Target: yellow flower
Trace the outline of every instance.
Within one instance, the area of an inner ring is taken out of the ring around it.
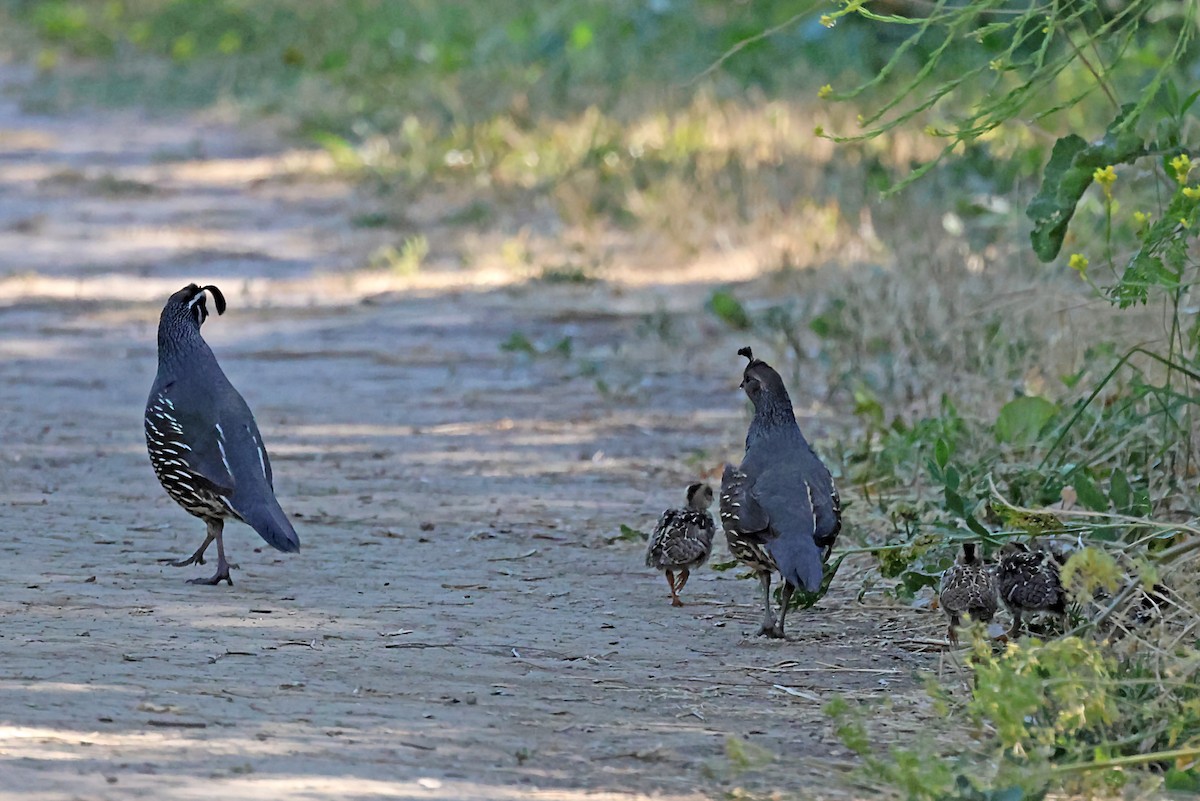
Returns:
[[[822,99],[829,97],[833,91],[831,84],[826,84],[819,88],[818,97]]]
[[[1140,211],[1134,211],[1133,217],[1135,224],[1140,227],[1146,225],[1149,220],[1149,215]]]
[[[1194,200],[1200,198],[1200,187],[1190,187],[1186,186],[1181,189],[1184,196]]]
[[[989,68],[994,71],[1000,71],[1004,68],[1004,64],[1003,60],[999,59],[994,59],[989,62]]]
[[[820,24],[827,28],[831,28],[835,26],[836,20],[832,16],[828,15],[822,15],[820,18]]]
[[[1181,185],[1186,183],[1188,175],[1192,167],[1192,164],[1187,154],[1180,154],[1171,160],[1170,165],[1174,171],[1175,178]]]
[[[1081,254],[1075,253],[1070,256],[1069,263],[1070,269],[1077,271],[1081,276],[1085,275],[1089,262],[1087,258]]]
[[[1106,198],[1110,201],[1112,200],[1112,192],[1111,188],[1117,177],[1113,166],[1110,165],[1103,168],[1098,168],[1093,171],[1093,180],[1100,185]]]

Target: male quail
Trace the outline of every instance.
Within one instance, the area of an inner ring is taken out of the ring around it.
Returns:
[[[957,644],[957,628],[960,624],[960,616],[967,613],[973,621],[990,622],[998,607],[996,582],[991,570],[977,557],[975,543],[963,543],[961,557],[943,572],[939,592],[939,603],[949,619],[948,636],[951,643]]]
[[[796,421],[790,398],[778,373],[766,363],[754,358],[749,346],[737,352],[749,360],[740,385],[754,405],[754,416],[747,432],[745,456],[739,468],[726,464],[721,486],[720,515],[731,553],[758,573],[763,595],[764,617],[758,634],[776,638],[784,638],[784,624],[790,599],[797,586],[816,593],[822,584],[824,566],[841,528],[840,500],[829,472],[803,436]],[[779,572],[784,582],[778,619],[772,615],[770,592],[772,572]]]
[[[1009,632],[1009,637],[1016,637],[1020,632],[1023,613],[1048,611],[1058,616],[1065,632],[1067,624],[1066,595],[1061,582],[1059,565],[1050,553],[1040,550],[1031,551],[1025,544],[1009,541],[1001,549],[996,578],[1000,597],[1012,614],[1013,622]]]
[[[157,478],[172,499],[208,525],[206,539],[189,558],[171,562],[175,567],[204,563],[204,552],[213,540],[217,541],[217,572],[209,579],[193,579],[190,583],[217,584],[223,581],[233,585],[223,546],[223,523],[228,517],[250,524],[270,546],[285,552],[298,552],[300,539],[274,496],[271,465],[256,423],[244,400],[228,380],[199,331],[208,314],[205,292],[211,293],[218,314],[224,314],[226,302],[218,287],[190,284],[171,296],[161,313],[158,331],[158,371],[145,409],[145,430],[150,460]]]
[[[715,528],[713,518],[707,510],[713,499],[713,490],[708,484],[694,483],[687,488],[687,504],[686,508],[668,509],[662,514],[648,544],[645,561],[647,567],[663,571],[670,587],[673,606],[683,606],[678,596],[689,578],[690,571],[703,565],[709,559]]]

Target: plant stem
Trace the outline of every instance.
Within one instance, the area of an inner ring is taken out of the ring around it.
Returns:
[[[1080,772],[1143,764],[1148,762],[1169,761],[1192,757],[1200,757],[1200,747],[1193,747],[1174,750],[1131,755],[1085,763],[1075,763],[1057,766],[1050,768],[1050,772],[1055,774]]]

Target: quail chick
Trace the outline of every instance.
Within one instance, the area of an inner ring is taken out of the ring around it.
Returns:
[[[1022,543],[1009,542],[1001,549],[996,578],[1000,598],[1011,612],[1013,623],[1008,633],[1010,637],[1016,637],[1020,632],[1023,614],[1042,611],[1048,611],[1059,617],[1064,632],[1067,628],[1066,595],[1061,582],[1059,565],[1049,552],[1040,550],[1032,551]]]
[[[671,590],[672,606],[683,606],[678,596],[690,576],[690,571],[703,565],[710,556],[715,528],[713,519],[708,510],[714,498],[712,487],[703,483],[693,483],[687,489],[687,507],[668,509],[661,516],[648,544],[645,561],[647,567],[663,571]]]
[[[957,628],[960,624],[960,616],[967,613],[972,620],[986,623],[991,621],[998,607],[998,600],[996,582],[992,572],[977,556],[975,543],[963,543],[962,552],[957,561],[945,570],[942,576],[939,591],[939,603],[949,619],[948,636],[951,643],[957,644]]]
[[[779,374],[768,364],[755,358],[748,346],[737,352],[748,359],[740,386],[754,405],[754,416],[747,433],[745,454],[740,467],[726,465],[721,485],[720,516],[731,553],[757,573],[762,590],[764,613],[758,634],[783,639],[784,623],[791,597],[797,587],[816,593],[821,587],[825,564],[841,528],[841,504],[830,473],[799,430],[790,398]],[[778,619],[771,612],[770,583],[774,572],[779,572],[784,582]]]
[[[207,318],[206,293],[212,295],[218,315],[226,310],[225,298],[217,287],[190,284],[171,296],[162,310],[158,330],[158,371],[145,408],[144,426],[152,469],[169,496],[190,513],[206,522],[206,539],[190,557],[170,563],[175,566],[203,564],[206,548],[215,540],[217,548],[217,567],[214,576],[189,582],[204,584],[232,583],[224,548],[223,529],[225,519],[240,520],[253,528],[269,545],[283,552],[298,552],[300,545],[298,536],[274,495],[272,470],[269,456],[253,416],[243,398],[228,380],[201,334],[201,326]]]

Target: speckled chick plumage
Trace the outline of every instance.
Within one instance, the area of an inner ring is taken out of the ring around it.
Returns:
[[[963,543],[962,551],[955,563],[945,570],[942,576],[939,591],[939,604],[949,619],[948,636],[951,642],[957,643],[957,628],[960,624],[962,615],[969,615],[972,620],[985,623],[991,621],[998,609],[998,592],[995,577],[989,567],[980,560],[974,543]]]
[[[996,572],[996,580],[1000,598],[1012,614],[1013,622],[1009,636],[1016,636],[1020,631],[1023,614],[1035,612],[1051,612],[1059,617],[1065,629],[1066,621],[1066,594],[1061,582],[1059,565],[1050,553],[1040,550],[1031,550],[1022,543],[1009,542],[1002,548]]]
[[[705,564],[710,556],[715,529],[714,521],[708,510],[714,496],[712,488],[708,484],[694,483],[687,488],[687,507],[667,509],[660,517],[657,525],[649,540],[645,558],[646,567],[664,572],[671,590],[672,605],[682,606],[678,593],[686,583],[691,571]]]

